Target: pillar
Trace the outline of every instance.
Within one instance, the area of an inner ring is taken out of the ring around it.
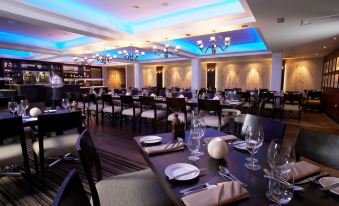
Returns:
[[[135,83],[134,87],[140,89],[143,87],[143,76],[142,65],[139,63],[134,63],[134,83]]]
[[[272,64],[271,81],[271,90],[274,91],[279,91],[281,90],[282,72],[282,65],[283,61],[282,57],[282,53],[273,53],[272,56]]]
[[[191,89],[194,90],[199,90],[201,87],[201,64],[200,59],[192,59],[191,62],[192,73],[191,82]]]

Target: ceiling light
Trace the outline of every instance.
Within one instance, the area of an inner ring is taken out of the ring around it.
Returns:
[[[167,2],[162,2],[161,5],[165,7],[166,7],[170,4]]]
[[[302,19],[301,24],[302,26],[316,23],[320,23],[328,21],[334,21],[339,20],[339,14],[335,14],[333,15],[323,16],[321,17],[317,17]]]
[[[188,33],[184,35],[186,36],[187,37],[191,36],[192,35]]]
[[[245,24],[246,25],[242,25],[242,28],[247,28],[249,26]]]
[[[164,46],[166,47],[162,49],[159,49],[155,46],[153,46],[153,53],[158,56],[161,56],[159,55],[164,54],[164,58],[168,58],[170,54],[171,55],[178,55],[180,48],[180,46],[175,46],[174,51],[170,51],[170,45],[167,43]],[[167,37],[166,40],[167,41]]]
[[[317,53],[314,55],[318,56],[320,54]]]
[[[282,18],[277,18],[277,23],[283,23],[284,21],[284,17],[280,17]]]
[[[224,44],[220,46],[220,45],[217,44],[217,41],[215,37],[215,34],[212,34],[214,35],[210,37],[209,41],[211,45],[205,48],[204,49],[204,45],[202,41],[203,40],[199,40],[198,39],[197,44],[199,48],[202,53],[208,53],[206,52],[210,49],[212,50],[212,54],[215,54],[218,48],[223,51],[226,51],[230,45],[231,43],[231,37],[225,37],[224,40]],[[222,40],[222,37],[221,38]]]
[[[135,9],[141,8],[137,5],[133,5],[132,8],[137,8]]]
[[[73,60],[76,64],[83,65],[91,65],[94,61],[94,59],[93,58],[83,57],[74,57]]]
[[[326,49],[326,46],[323,46],[324,49]]]
[[[338,38],[334,37],[333,36],[332,40],[336,40]]]
[[[133,48],[134,47],[130,46],[130,51],[128,52],[127,50],[119,51],[118,50],[118,54],[123,54],[124,56],[122,57],[126,60],[133,61],[139,60],[138,59],[140,55],[143,56],[146,54],[144,51],[139,52],[138,48],[137,50],[136,48],[133,53]]]

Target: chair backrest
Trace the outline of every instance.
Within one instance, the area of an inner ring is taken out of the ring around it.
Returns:
[[[213,99],[214,95],[215,97],[215,92],[213,91],[208,90],[207,93],[207,99]]]
[[[140,96],[139,98],[140,102],[140,105],[149,106],[155,106],[155,101],[154,97],[148,96]]]
[[[301,156],[316,162],[332,168],[339,169],[339,129],[326,129],[314,127],[301,127],[295,145],[296,157],[298,161]]]
[[[208,111],[215,111],[219,116],[221,113],[221,109],[220,100],[213,100],[199,99],[198,102],[198,110],[201,111],[199,110]]]
[[[86,175],[89,186],[91,191],[93,202],[95,206],[99,206],[100,202],[97,190],[96,189],[95,184],[93,179],[92,170],[95,169],[97,182],[98,181],[102,180],[101,166],[99,158],[89,132],[86,128],[82,133],[77,141],[76,145],[76,149],[79,154],[82,165]]]
[[[139,94],[139,90],[137,88],[133,88],[131,91],[131,95],[134,96],[138,95]]]
[[[19,116],[13,117],[12,115],[8,114],[9,115],[4,115],[3,118],[0,118],[0,141],[17,136],[24,138],[24,134],[22,118],[23,117]]]
[[[122,107],[123,106],[132,106],[134,105],[134,101],[132,96],[128,96],[122,95],[120,97]]]
[[[181,94],[185,95],[183,96],[190,99],[191,97],[192,99],[192,92],[190,91],[185,91]]]
[[[65,112],[57,113],[43,114],[38,116],[38,132],[40,137],[44,137],[45,133],[54,132],[61,133],[64,131],[73,129],[77,129],[80,134],[82,130],[82,120],[81,111],[77,111],[75,112]]]
[[[255,125],[262,126],[264,133],[264,141],[268,143],[272,141],[274,139],[280,139],[282,140],[284,136],[286,126],[284,122],[276,120],[274,120],[270,118],[266,118],[258,116],[247,114],[245,118],[245,120],[241,130],[241,138],[245,138],[246,131],[249,125]]]
[[[321,100],[322,96],[322,92],[321,91],[317,91],[309,90],[307,93],[307,100]]]
[[[102,94],[101,97],[102,103],[103,105],[107,104],[108,105],[112,105],[113,104],[113,100],[111,95],[107,94]]]
[[[166,103],[168,111],[179,111],[185,113],[186,111],[186,107],[185,98],[166,98]]]
[[[283,99],[283,104],[293,104],[301,106],[302,104],[302,93],[297,93],[291,92],[293,93],[285,93]]]
[[[52,206],[67,206],[74,205],[89,206],[91,205],[83,186],[81,182],[81,180],[75,169],[72,169],[66,177],[62,184],[59,188],[57,193],[52,204]]]

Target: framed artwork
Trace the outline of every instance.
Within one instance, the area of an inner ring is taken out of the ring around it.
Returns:
[[[336,69],[336,58],[333,58],[332,63],[331,71],[335,71]]]
[[[339,74],[335,74],[335,83],[334,88],[339,88]]]
[[[326,61],[324,65],[324,73],[326,74],[328,70],[328,61]]]
[[[336,64],[336,71],[339,71],[339,57],[335,58],[337,59]]]

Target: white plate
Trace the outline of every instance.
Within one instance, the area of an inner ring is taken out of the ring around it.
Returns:
[[[184,163],[174,163],[176,164],[169,165],[165,170],[165,174],[169,177],[174,177],[179,175],[185,173],[196,170],[198,171],[194,172],[181,176],[177,178],[174,180],[183,181],[191,180],[199,176],[200,172],[200,170],[195,166],[190,164]]]
[[[247,150],[246,143],[245,141],[235,141],[234,143],[233,141],[233,146],[238,149],[243,150]]]
[[[339,178],[335,177],[323,177],[319,179],[319,183],[324,187],[326,187],[332,185],[336,183],[339,183]],[[337,188],[333,188],[332,190],[328,190],[335,194],[339,195],[339,187],[335,187]]]
[[[158,136],[145,136],[141,138],[140,141],[142,143],[147,144],[151,144],[160,143],[162,141],[162,137]]]
[[[33,121],[37,121],[38,118],[36,117],[29,117],[31,118],[23,119],[23,121],[28,122]]]

